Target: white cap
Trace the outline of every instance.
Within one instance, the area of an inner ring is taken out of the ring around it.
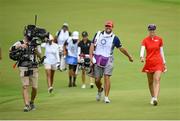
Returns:
[[[69,26],[68,23],[65,23],[62,25],[68,27]]]
[[[72,34],[72,39],[79,39],[79,32],[78,31],[74,31]]]
[[[54,38],[50,33],[49,36],[49,40],[54,40]]]

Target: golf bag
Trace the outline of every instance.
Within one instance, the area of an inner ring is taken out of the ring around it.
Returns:
[[[59,45],[59,53],[60,61],[60,65],[59,70],[61,71],[65,71],[66,69],[66,65],[63,51],[63,46]]]
[[[83,69],[85,69],[86,73],[88,74],[90,71],[91,70],[90,65],[90,59],[89,55],[81,54],[79,56],[79,60],[76,70],[75,74],[78,74],[79,71]]]

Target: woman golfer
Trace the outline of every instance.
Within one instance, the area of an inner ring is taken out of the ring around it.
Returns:
[[[158,103],[158,99],[157,99],[159,94],[160,86],[160,80],[162,72],[168,71],[167,70],[166,63],[163,50],[163,42],[162,38],[161,38],[155,34],[156,26],[157,25],[151,24],[148,27],[149,35],[142,41],[140,54],[140,58],[141,62],[144,62],[144,52],[146,49],[146,59],[144,67],[142,70],[142,72],[148,73],[147,74],[148,81],[150,93],[152,98],[151,99],[150,104],[154,105],[155,107]]]
[[[52,93],[53,89],[53,85],[54,79],[55,69],[56,71],[60,64],[59,50],[59,46],[55,43],[53,41],[54,39],[52,35],[50,35],[49,40],[47,43],[44,43],[40,46],[45,48],[45,55],[46,57],[44,61],[44,65],[47,79],[48,88],[48,92],[51,93]]]

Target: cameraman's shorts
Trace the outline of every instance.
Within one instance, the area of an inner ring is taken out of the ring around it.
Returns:
[[[56,64],[44,64],[45,69],[48,70],[57,70]]]
[[[29,71],[28,70],[28,68],[26,67],[19,67],[20,76],[22,83],[23,86],[27,86],[32,85],[32,87],[37,88],[38,86],[38,68],[33,68],[29,70],[32,70],[33,74],[29,76],[24,76],[25,72]]]

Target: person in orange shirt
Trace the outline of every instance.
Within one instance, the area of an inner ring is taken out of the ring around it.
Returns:
[[[154,105],[155,107],[158,103],[158,99],[157,99],[159,94],[160,86],[160,80],[162,72],[168,71],[167,70],[166,63],[163,50],[163,41],[161,37],[157,36],[156,36],[155,32],[156,28],[156,25],[154,24],[149,24],[148,27],[149,35],[142,41],[140,54],[140,58],[141,62],[145,62],[144,69],[143,67],[142,72],[148,73],[147,74],[148,81],[150,93],[152,98],[151,99],[150,104]],[[144,52],[146,49],[146,61],[144,58]]]

